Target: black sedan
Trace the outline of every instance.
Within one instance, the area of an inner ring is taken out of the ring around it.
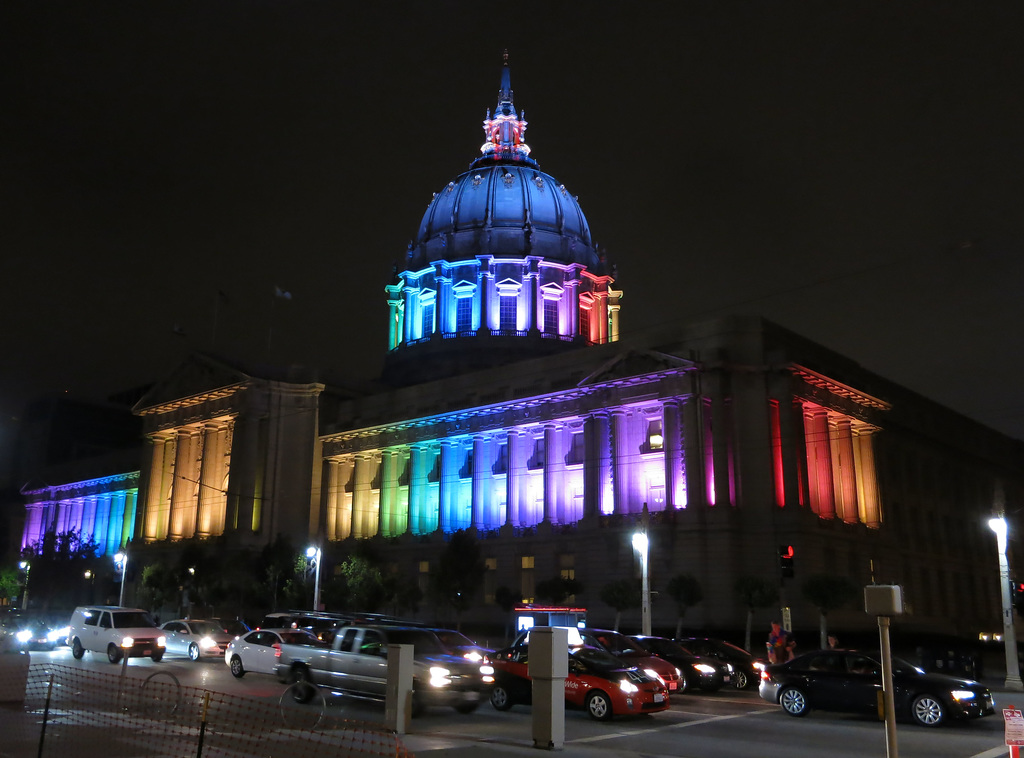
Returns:
[[[732,665],[733,669],[731,684],[737,689],[744,689],[748,687],[757,687],[760,679],[760,674],[768,662],[763,658],[758,658],[746,649],[720,639],[703,637],[686,637],[675,640],[681,645],[702,658],[714,658]]]
[[[680,672],[679,693],[697,689],[706,692],[716,692],[725,684],[730,683],[733,673],[731,665],[711,657],[702,657],[668,638],[653,636],[632,635],[628,638],[640,645],[652,654],[674,665]]]
[[[789,662],[768,665],[762,673],[759,689],[761,698],[771,703],[780,704],[787,714],[798,717],[806,715],[811,709],[856,713],[880,713],[879,694],[882,686],[880,657],[876,654],[845,650],[822,650],[801,655]],[[937,726],[951,719],[977,718],[995,713],[992,695],[985,686],[972,680],[925,672],[902,659],[893,657],[894,708],[897,716],[924,726]]]

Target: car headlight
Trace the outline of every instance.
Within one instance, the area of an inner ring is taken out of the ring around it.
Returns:
[[[70,632],[70,627],[62,627],[64,628],[51,630],[47,634],[47,640],[52,643],[56,643],[67,638]]]
[[[450,682],[450,670],[440,667],[432,667],[429,669],[430,677],[429,682],[431,686],[440,687],[448,685]]]
[[[217,644],[211,637],[207,636],[200,639],[199,643],[200,647],[204,649],[208,649],[216,646]]]
[[[714,674],[716,670],[714,667],[708,664],[704,664],[693,664],[693,668],[699,672],[703,674]]]
[[[15,637],[18,642],[23,644],[29,642],[32,638],[32,634],[31,630],[21,630],[16,633]]]
[[[644,673],[651,678],[659,682],[664,686],[665,682],[663,678],[653,669],[648,668],[644,669]]]
[[[125,649],[130,648],[134,645],[134,640],[131,636],[126,636],[120,641],[120,646]]]
[[[619,686],[622,691],[628,694],[632,694],[638,692],[639,688],[635,684],[631,682],[627,679],[624,679],[619,682]]]
[[[485,659],[483,655],[476,651],[472,651],[464,654],[464,658],[472,662],[479,662]]]
[[[493,666],[487,665],[482,665],[479,670],[482,675],[494,675],[494,670]]]
[[[157,638],[155,643],[157,647],[166,647],[166,636],[161,636]]]
[[[752,664],[753,668],[758,671],[764,671],[765,667],[765,663],[758,661],[753,661]]]
[[[951,693],[952,698],[957,701],[961,701],[974,699],[976,696],[975,692],[967,690],[953,690]]]

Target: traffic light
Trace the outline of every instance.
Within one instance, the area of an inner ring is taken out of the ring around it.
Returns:
[[[792,545],[783,545],[779,547],[779,564],[782,578],[792,578],[794,575],[794,549]]]
[[[1011,603],[1013,608],[1022,615],[1024,615],[1024,582],[1011,580]]]

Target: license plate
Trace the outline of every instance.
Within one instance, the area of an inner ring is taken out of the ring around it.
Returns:
[[[677,683],[675,682],[668,682],[668,688],[671,692],[671,690],[676,690],[677,688]]]
[[[658,703],[663,703],[665,699],[665,693],[654,693],[653,698],[653,702]]]
[[[727,682],[726,683],[730,681],[730,675],[724,675],[723,678],[723,682]]]

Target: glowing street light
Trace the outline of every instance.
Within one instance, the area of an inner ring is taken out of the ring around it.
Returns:
[[[651,636],[651,614],[649,572],[649,541],[647,532],[648,524],[648,512],[646,504],[644,505],[641,531],[634,533],[632,537],[632,547],[640,554],[642,579],[641,615],[642,621],[642,635]]]
[[[122,552],[119,552],[113,557],[115,564],[121,572],[121,578],[119,600],[119,606],[124,606],[125,584],[127,571],[128,555],[126,551]]]
[[[315,582],[314,587],[313,610],[318,611],[320,607],[320,588],[321,566],[321,560],[322,554],[320,548],[313,546],[307,547],[306,555],[307,559],[315,565]]]
[[[19,561],[19,567],[24,573],[25,578],[24,589],[22,604],[22,608],[26,610],[28,609],[29,588],[29,574],[31,566],[30,561]]]
[[[1006,660],[1006,672],[1005,687],[1009,690],[1024,691],[1024,683],[1021,679],[1018,666],[1017,649],[1010,588],[1009,566],[1007,556],[1007,525],[1004,517],[996,517],[988,520],[988,526],[996,534],[999,563],[1005,652]]]

